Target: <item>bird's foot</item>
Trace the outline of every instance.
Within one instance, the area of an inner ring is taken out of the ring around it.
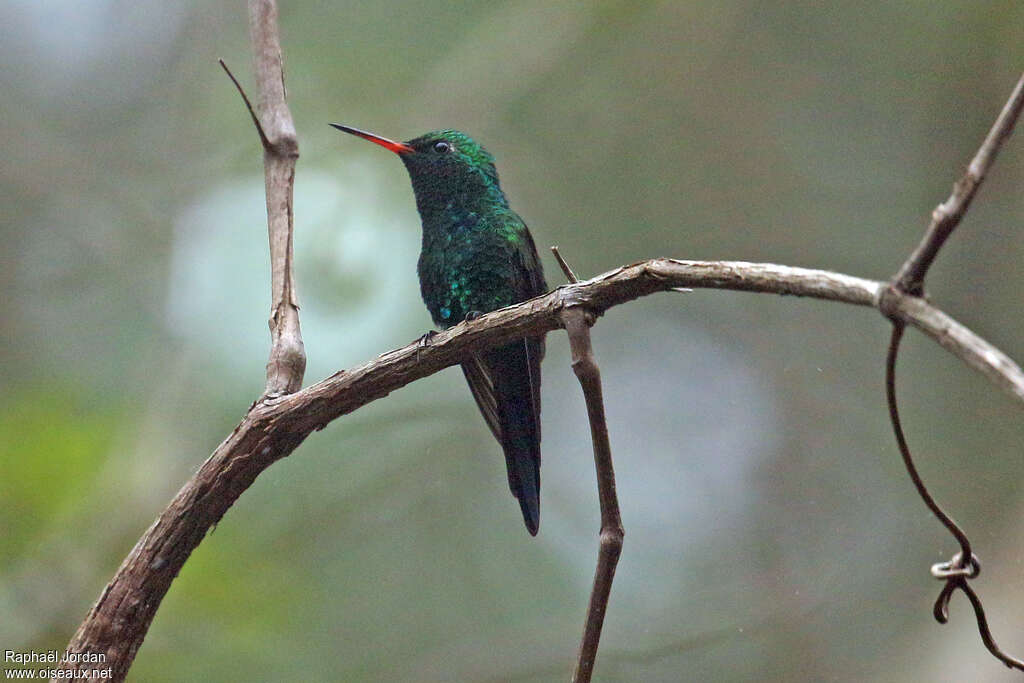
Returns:
[[[418,348],[424,348],[430,345],[432,339],[440,333],[435,330],[430,330],[425,333],[419,337],[418,342]]]
[[[431,341],[435,336],[439,334],[436,330],[429,330],[418,339],[416,349],[416,360],[419,361],[420,352],[431,344]]]
[[[484,314],[479,311],[471,311],[466,314],[465,319],[466,322],[470,322],[477,319]]]

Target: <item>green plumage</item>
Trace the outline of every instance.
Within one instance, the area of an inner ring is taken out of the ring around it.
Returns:
[[[421,293],[433,321],[444,329],[477,314],[489,312],[545,293],[547,289],[534,242],[523,220],[510,207],[501,189],[492,155],[463,132],[449,130],[430,133],[401,144],[356,129],[335,125],[339,129],[367,139],[398,153],[409,173],[422,223],[422,249],[418,264]],[[544,353],[543,337],[525,338],[469,357],[461,366],[483,417],[504,450],[510,487],[520,504],[524,520],[531,535],[539,529],[540,449],[540,363]]]
[[[460,322],[471,312],[488,312],[544,293],[546,288],[535,246],[524,222],[510,207],[500,187],[492,156],[465,134],[454,131],[442,131],[428,134],[406,143],[419,153],[401,155],[411,177],[423,230],[422,250],[418,266],[422,296],[435,323],[444,328]],[[432,150],[439,142],[449,145],[447,152],[439,153]]]

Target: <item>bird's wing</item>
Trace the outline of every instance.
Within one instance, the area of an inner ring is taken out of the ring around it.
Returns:
[[[461,366],[472,394],[488,426],[499,443],[503,441],[499,416],[492,375],[480,356],[475,353],[462,362]]]
[[[462,369],[478,407],[494,436],[499,442],[503,442],[503,437],[492,370],[482,356],[474,353],[462,363]],[[513,255],[517,301],[522,301],[547,292],[547,286],[543,276],[535,244],[524,222],[515,215],[521,230],[522,242]],[[523,339],[533,403],[533,411],[539,435],[540,393],[540,363],[544,354],[543,338]]]
[[[522,275],[519,294],[522,300],[533,298],[548,291],[537,249],[526,224],[520,218],[523,228],[523,241],[517,252],[519,270]],[[540,436],[540,419],[541,405],[540,388],[541,380],[540,365],[545,353],[544,336],[525,339],[527,364],[530,376],[531,390],[538,440]]]
[[[522,227],[522,242],[516,251],[517,264],[520,275],[520,281],[518,285],[520,300],[525,300],[543,294],[548,291],[537,249],[527,226],[520,217],[519,221]]]
[[[526,350],[527,367],[529,372],[529,378],[533,407],[533,411],[537,440],[540,441],[541,427],[540,417],[541,407],[541,396],[540,391],[541,381],[540,364],[545,351],[544,338],[527,338],[523,340]],[[538,449],[538,467],[540,455]]]

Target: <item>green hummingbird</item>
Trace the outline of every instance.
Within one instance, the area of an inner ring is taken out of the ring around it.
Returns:
[[[444,329],[464,320],[546,293],[547,287],[535,245],[525,222],[511,209],[499,183],[493,156],[466,134],[452,130],[431,132],[406,142],[397,142],[347,126],[330,124],[339,130],[369,140],[399,155],[410,176],[422,225],[422,248],[418,263],[421,294],[435,324]],[[544,351],[543,336],[522,338],[494,349],[473,354],[460,364],[480,412],[504,451],[510,489],[519,502],[526,527],[532,536],[539,530],[540,448],[540,366]]]

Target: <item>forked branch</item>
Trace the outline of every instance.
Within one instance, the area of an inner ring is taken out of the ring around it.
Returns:
[[[890,284],[825,271],[743,262],[705,262],[656,259],[624,266],[584,282],[575,282],[538,298],[485,315],[437,334],[428,347],[413,343],[299,391],[305,367],[293,273],[293,189],[298,148],[293,121],[287,108],[275,0],[249,0],[250,29],[260,101],[258,115],[232,75],[254,120],[263,147],[272,272],[271,345],[264,395],[184,486],[130,552],[70,642],[67,652],[104,654],[117,682],[123,680],[171,583],[209,530],[267,466],[290,454],[313,431],[401,387],[461,361],[469,353],[564,327],[569,335],[576,372],[585,395],[594,446],[602,520],[598,565],[576,671],[576,681],[589,681],[623,534],[619,515],[598,370],[590,347],[589,324],[607,309],[652,293],[690,287],[725,289],[811,297],[878,308],[898,326],[913,325],[1017,399],[1024,402],[1024,373],[1010,358],[922,298],[924,274],[966,210],[1021,109],[1023,79],[951,198],[937,209],[925,239]],[[979,601],[967,583],[975,565],[971,556],[944,569],[949,578],[935,609],[943,614],[952,590],[962,588],[974,606],[987,646],[992,642]],[[65,664],[64,673],[92,666],[84,662]]]
[[[71,652],[105,653],[118,681],[123,679],[165,593],[191,553],[210,529],[263,470],[295,449],[313,431],[416,380],[460,362],[468,354],[527,336],[535,336],[562,327],[564,309],[578,307],[597,315],[610,308],[643,296],[680,287],[726,289],[811,297],[877,308],[884,283],[818,270],[742,262],[708,262],[656,259],[624,266],[580,283],[563,286],[541,297],[483,315],[438,333],[426,348],[414,342],[289,395],[269,397],[256,403],[237,427],[184,486],[130,552],[68,646]],[[1024,403],[1024,371],[993,346],[923,300],[894,293],[889,303],[895,316],[915,326]]]
[[[919,472],[907,442],[900,418],[896,394],[895,367],[906,322],[895,313],[895,301],[910,302],[923,302],[925,277],[942,246],[959,224],[995,159],[1001,146],[1010,135],[1024,107],[1024,75],[1022,75],[998,117],[963,175],[955,184],[951,196],[933,211],[931,222],[921,242],[894,276],[888,288],[881,293],[880,310],[891,320],[893,327],[886,363],[885,377],[887,404],[893,430],[904,465],[918,494],[931,512],[946,528],[960,545],[960,550],[950,561],[932,566],[931,574],[945,583],[932,611],[939,623],[947,623],[949,601],[957,588],[966,594],[974,609],[980,634],[987,649],[1006,666],[1024,671],[1024,662],[1003,652],[996,643],[988,625],[982,602],[968,582],[980,575],[980,561],[972,550],[971,542],[966,533],[939,504],[932,495]]]
[[[922,240],[893,278],[893,285],[902,292],[918,295],[923,294],[925,275],[947,239],[957,227],[992,165],[1002,145],[1012,132],[1024,106],[1024,74],[1018,81],[1007,102],[963,175],[955,184],[951,195],[933,211],[931,222]]]

